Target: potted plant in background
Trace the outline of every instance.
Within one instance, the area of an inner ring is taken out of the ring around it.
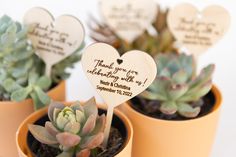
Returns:
[[[170,31],[167,25],[167,19],[168,9],[165,10],[160,8],[159,4],[158,7],[158,12],[156,18],[152,24],[154,33],[151,34],[147,31],[146,31],[132,42],[133,43],[129,43],[124,40],[117,35],[105,22],[100,22],[95,19],[96,18],[91,17],[91,19],[88,24],[88,25],[91,30],[91,35],[90,35],[93,40],[97,42],[101,42],[109,44],[116,48],[120,54],[122,54],[127,51],[135,49],[147,52],[152,56],[154,56],[158,54],[158,53],[173,52],[177,53],[178,51],[178,47],[176,46],[174,37]]]
[[[14,21],[6,15],[1,17],[0,22],[0,98],[0,122],[1,130],[0,139],[1,139],[0,146],[0,156],[16,156],[16,147],[14,150],[14,141],[15,133],[21,121],[36,109],[43,107],[50,102],[50,98],[60,101],[65,101],[65,79],[69,77],[70,74],[66,72],[66,68],[73,67],[73,64],[80,59],[79,51],[74,52],[73,54],[54,66],[52,70],[51,78],[44,76],[45,65],[43,61],[35,54],[35,50],[27,37],[27,28],[20,23]]]
[[[157,76],[155,80],[149,88],[141,94],[122,106],[123,110],[132,122],[134,129],[134,136],[133,155],[136,157],[141,157],[145,156],[152,157],[174,157],[178,156],[183,157],[208,157],[212,146],[216,129],[219,114],[219,110],[221,103],[221,95],[218,89],[214,86],[212,86],[212,76],[214,69],[214,65],[209,65],[202,70],[199,75],[196,75],[196,66],[193,60],[193,57],[185,54],[169,54],[159,54],[156,58],[157,64]]]
[[[66,106],[58,102],[54,102],[50,104],[48,109],[45,108],[34,113],[27,118],[19,127],[16,140],[20,157],[43,156],[48,157],[52,156],[65,157],[70,157],[74,156],[79,157],[109,157],[113,156],[120,157],[131,157],[132,138],[133,134],[131,125],[127,118],[119,111],[115,111],[115,112],[107,148],[102,147],[102,143],[104,138],[105,118],[105,110],[99,107],[98,111],[94,97],[81,106],[79,102],[71,103]],[[48,110],[48,117],[46,114]],[[99,114],[103,114],[100,117]],[[45,128],[43,126],[45,122]],[[29,127],[30,134],[28,131]]]

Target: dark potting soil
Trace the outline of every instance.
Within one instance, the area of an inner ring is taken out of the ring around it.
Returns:
[[[160,106],[160,101],[156,101],[144,99],[137,96],[132,99],[131,100],[130,106],[137,111],[147,116],[159,119],[168,120],[188,120],[191,118],[186,118],[182,116],[177,113],[173,115],[168,115],[164,114],[159,110]],[[198,116],[192,119],[198,118],[208,114],[209,113],[213,110],[215,102],[215,97],[211,90],[207,95],[206,95],[200,100],[196,102],[192,102],[192,104],[194,107],[199,106],[201,106],[201,110]]]
[[[91,151],[91,153],[90,157],[112,157],[119,153],[123,148],[125,144],[125,142],[127,138],[127,132],[124,124],[117,116],[113,116],[112,126],[111,129],[108,142],[108,146],[107,149],[98,148]],[[47,145],[43,144],[39,142],[34,138],[30,132],[28,134],[27,140],[29,147],[31,150],[35,155],[35,157],[55,157],[62,152],[60,151],[62,150],[55,148],[51,147]],[[43,126],[45,122],[49,120],[47,115],[46,117],[46,115],[34,123]],[[101,114],[105,112],[99,109],[99,114]]]

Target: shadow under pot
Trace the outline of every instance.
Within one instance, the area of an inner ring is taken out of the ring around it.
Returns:
[[[17,132],[16,139],[17,146],[19,154],[19,157],[54,157],[61,153],[60,149],[50,147],[41,143],[36,140],[28,130],[28,124],[32,124],[33,123],[35,124],[44,126],[45,122],[49,120],[47,114],[47,108],[38,111],[30,115],[20,126]],[[110,133],[107,150],[103,152],[103,150],[98,148],[97,150],[99,155],[95,157],[132,157],[131,156],[132,144],[133,132],[131,124],[127,117],[124,114],[117,110],[115,110],[113,117],[112,123],[112,127]],[[100,115],[107,112],[103,108],[99,107],[99,115]],[[94,157],[95,156],[90,155],[90,157]]]
[[[160,115],[145,114],[142,109],[141,111],[140,102],[135,98],[130,101],[130,102],[123,104],[120,108],[127,116],[132,123],[134,130],[133,152],[132,153],[134,157],[209,157],[211,152],[211,148],[213,144],[215,136],[219,115],[222,98],[220,92],[214,85],[211,90],[204,98],[204,105],[206,105],[205,109],[199,115],[199,116],[193,119],[187,119],[179,117],[168,117],[169,121],[165,119],[167,118]]]

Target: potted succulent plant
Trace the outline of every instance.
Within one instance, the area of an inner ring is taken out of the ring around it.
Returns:
[[[156,58],[157,64],[157,76],[155,80],[149,88],[138,96],[122,106],[123,110],[132,122],[134,129],[134,136],[133,155],[136,157],[141,157],[145,156],[152,157],[174,157],[178,156],[183,157],[208,157],[212,146],[217,124],[221,102],[221,95],[218,89],[214,86],[212,86],[212,76],[214,69],[214,65],[209,65],[201,70],[200,74],[196,76],[196,66],[192,56],[184,54],[159,54]]]
[[[0,18],[0,113],[0,123],[1,127],[0,142],[0,156],[16,156],[16,147],[14,150],[14,136],[18,126],[22,120],[36,109],[43,107],[50,102],[50,98],[60,101],[65,101],[65,79],[69,77],[70,74],[66,72],[66,68],[70,67],[81,58],[78,50],[76,52],[64,60],[53,66],[52,71],[51,78],[44,75],[45,65],[43,61],[35,54],[35,51],[27,37],[27,27],[18,22],[13,21],[10,17],[5,15]]]
[[[91,31],[91,37],[94,41],[106,43],[111,45],[117,49],[120,54],[122,54],[130,50],[137,49],[142,51],[147,52],[152,56],[159,54],[157,53],[174,52],[176,53],[178,51],[176,46],[174,37],[170,31],[167,25],[167,19],[168,9],[165,10],[160,8],[159,4],[158,7],[158,12],[156,18],[153,23],[153,27],[155,32],[154,34],[151,34],[146,31],[132,42],[133,43],[128,43],[117,35],[105,22],[100,22],[95,19],[96,18],[91,17],[91,19],[89,22],[89,27]]]
[[[130,123],[126,117],[119,111],[115,111],[115,115],[113,119],[112,128],[110,132],[108,144],[107,148],[102,147],[102,143],[104,139],[105,117],[105,110],[99,107],[99,111],[96,105],[95,99],[93,97],[82,105],[78,102],[70,103],[65,106],[62,103],[56,102],[51,103],[48,108],[45,108],[34,113],[27,118],[20,126],[18,130],[16,139],[18,150],[20,157],[32,157],[36,156],[47,157],[74,157],[72,156],[81,157],[109,157],[113,156],[120,157],[131,157],[131,151],[133,131]]]

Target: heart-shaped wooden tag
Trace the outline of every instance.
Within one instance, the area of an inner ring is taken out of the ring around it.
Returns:
[[[157,10],[158,8],[154,0],[121,0],[117,1],[111,0],[101,0],[100,7],[102,14],[104,17],[107,24],[112,28],[114,32],[116,32],[119,37],[130,43],[131,42],[140,35],[149,27],[150,27],[157,14]]]
[[[200,13],[197,8],[190,4],[185,3],[176,6],[175,8],[171,9],[168,15],[168,25],[172,33],[173,33],[177,40],[181,42],[188,50],[192,54],[197,57],[198,56],[212,46],[220,39],[221,39],[229,27],[230,23],[230,16],[227,10],[222,7],[215,5],[209,6]]]
[[[94,87],[108,105],[113,105],[113,107],[117,106],[126,101],[130,99],[143,91],[151,84],[155,77],[157,71],[155,62],[151,56],[144,52],[136,50],[133,50],[125,53],[124,55],[120,56],[116,49],[109,45],[102,43],[97,43],[89,46],[84,52],[82,58],[82,66],[85,73],[88,78]]]
[[[29,26],[30,30],[28,33],[28,37],[31,39],[32,43],[36,50],[37,55],[43,59],[47,66],[46,72],[50,74],[51,66],[59,62],[67,57],[77,50],[81,45],[84,39],[85,34],[83,25],[81,23],[78,19],[72,16],[67,15],[63,15],[54,20],[53,16],[46,10],[42,8],[37,7],[31,9],[25,14],[24,19],[24,23]]]
[[[128,100],[145,90],[152,82],[155,79],[157,70],[155,62],[151,56],[144,52],[136,50],[133,50],[125,53],[124,55],[120,56],[116,49],[111,46],[107,44],[101,43],[96,43],[89,46],[84,52],[82,58],[82,66],[85,73],[88,78],[94,87],[104,100],[108,106],[107,113],[105,133],[103,146],[106,147],[107,145],[112,120],[113,112],[113,108]]]

